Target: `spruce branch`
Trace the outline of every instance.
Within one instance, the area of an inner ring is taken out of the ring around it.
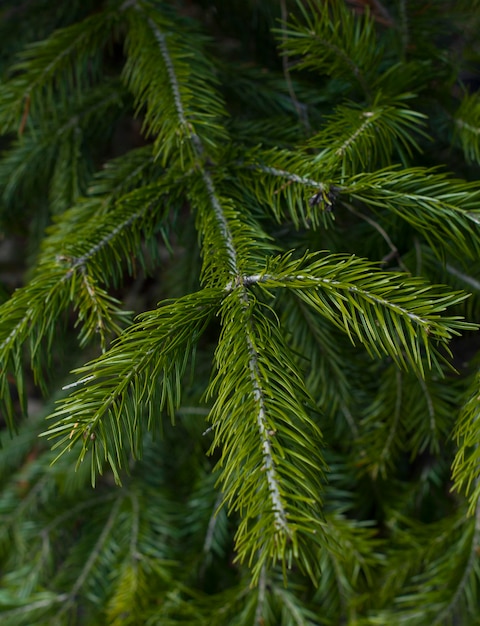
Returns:
[[[279,299],[282,326],[288,334],[290,343],[293,350],[299,356],[298,365],[301,370],[305,370],[305,383],[317,404],[327,416],[334,415],[339,408],[346,419],[354,439],[358,439],[358,429],[348,408],[350,404],[355,404],[355,391],[348,364],[340,355],[339,346],[343,345],[341,351],[344,355],[348,347],[341,333],[336,331],[327,320],[320,316],[293,292],[286,290]]]
[[[280,287],[291,289],[303,300],[336,326],[345,331],[354,343],[356,337],[372,355],[387,354],[403,368],[413,367],[423,374],[424,368],[422,353],[424,349],[428,365],[438,365],[437,358],[438,354],[434,342],[444,344],[461,329],[468,329],[473,327],[454,316],[442,318],[439,313],[465,299],[468,295],[433,287],[418,279],[399,273],[381,272],[373,265],[361,259],[339,255],[322,257],[317,254],[309,255],[297,260],[289,254],[270,260],[264,272],[248,279],[267,291]]]
[[[462,575],[457,584],[453,586],[456,589],[446,605],[436,617],[432,626],[437,626],[440,624],[454,612],[458,610],[458,606],[462,596],[466,596],[467,600],[466,604],[471,613],[475,614],[476,610],[476,602],[468,601],[471,597],[471,589],[477,586],[480,575],[477,564],[478,558],[478,551],[480,544],[480,509],[477,504],[474,518],[473,533],[471,530],[471,545],[469,546],[468,557],[464,566]]]
[[[396,600],[397,610],[381,612],[377,618],[398,624],[424,624],[426,616],[436,626],[455,616],[467,623],[476,615],[476,593],[479,575],[477,562],[480,531],[479,515],[476,510],[474,520],[458,516],[428,526],[412,528],[410,532],[417,533],[416,560],[420,569],[413,578],[406,583]],[[426,541],[426,546],[422,548],[421,540]],[[421,605],[416,603],[421,600]],[[419,558],[423,557],[423,563]]]
[[[39,259],[35,274],[27,285],[20,289],[1,307],[2,315],[0,325],[0,359],[5,371],[14,375],[22,398],[23,377],[20,355],[24,343],[29,344],[31,366],[40,383],[44,380],[43,354],[44,346],[51,350],[58,321],[71,306],[78,311],[78,323],[82,323],[79,338],[82,345],[94,337],[99,337],[103,350],[111,334],[119,334],[121,325],[128,319],[128,314],[122,310],[119,303],[98,283],[117,284],[126,266],[133,272],[131,260],[135,255],[139,263],[143,261],[142,244],[144,237],[151,238],[161,216],[156,212],[163,211],[162,200],[168,188],[157,184],[125,194],[101,219],[95,213],[79,228],[72,230],[66,224],[77,223],[81,207],[66,214],[44,243],[44,251]],[[3,392],[2,396],[9,424],[13,427],[13,408],[7,378],[3,375],[1,382]],[[23,398],[22,410],[26,410]],[[87,204],[88,212],[92,208]]]
[[[478,421],[480,415],[479,382],[480,377],[477,373],[469,390],[467,398],[462,408],[455,430],[455,435],[458,447],[452,466],[452,477],[454,481],[454,489],[464,493],[468,496],[469,504],[469,513],[472,514],[478,510],[480,494],[480,447]]]
[[[203,38],[193,32],[171,14],[163,14],[148,3],[137,1],[125,10],[129,25],[127,60],[124,71],[126,84],[135,96],[138,110],[146,104],[146,111],[144,124],[147,134],[158,136],[155,142],[156,157],[162,157],[164,164],[171,155],[180,160],[184,169],[194,166],[204,155],[204,145],[213,151],[226,137],[224,129],[218,120],[225,116],[223,105],[213,86],[216,82],[210,65],[203,51]],[[192,62],[186,63],[185,58],[189,58]]]
[[[195,49],[188,46],[187,41],[196,41],[190,36],[182,41],[165,35],[164,31],[172,26],[167,19],[156,12],[149,16],[149,4],[136,2],[131,11],[131,29],[128,61],[126,67],[126,80],[137,97],[138,107],[145,102],[148,106],[145,121],[150,133],[159,134],[156,144],[156,156],[162,154],[165,161],[174,145],[179,149],[182,168],[187,171],[192,168],[200,173],[192,179],[189,196],[201,219],[205,212],[201,207],[209,206],[222,239],[229,271],[234,275],[238,274],[237,250],[231,230],[231,224],[226,216],[207,165],[207,160],[214,157],[217,143],[226,139],[225,131],[213,120],[224,116],[223,106],[219,97],[213,89],[207,89],[208,79],[212,86],[215,82],[214,77],[199,43]],[[138,64],[151,64],[152,55],[159,60],[157,66],[147,73],[150,77],[148,83],[138,82]],[[196,77],[193,66],[187,66],[183,60],[184,55],[193,56],[198,64],[198,72],[202,77],[202,86],[195,90]],[[166,87],[170,98],[168,109],[160,102],[154,106],[162,87]],[[200,178],[202,184],[198,192],[194,194],[195,178]],[[219,135],[215,138],[202,132],[204,128],[210,132],[214,129]],[[151,55],[146,56],[145,40],[149,41]],[[208,237],[208,226],[203,225],[203,234]],[[211,248],[207,237],[206,248]],[[208,262],[208,253],[204,257]],[[155,81],[150,80],[153,74]]]
[[[111,10],[100,11],[80,22],[56,31],[48,39],[32,44],[23,54],[20,61],[12,68],[13,77],[0,87],[0,126],[4,133],[19,130],[21,135],[26,126],[28,117],[32,114],[45,111],[58,97],[65,103],[71,93],[80,92],[82,87],[88,87],[94,79],[97,69],[99,58],[112,35],[112,31],[117,19],[116,12]]]
[[[383,51],[376,38],[374,22],[370,16],[365,14],[359,19],[343,2],[335,1],[329,5],[329,10],[320,7],[313,0],[309,0],[304,4],[298,3],[303,19],[303,23],[298,19],[293,19],[282,33],[289,37],[283,41],[283,49],[291,56],[299,59],[294,68],[299,69],[305,68],[329,75],[345,78],[354,86],[360,88],[366,98],[370,98],[370,78],[375,72],[381,59]]]
[[[22,410],[26,412],[26,402],[23,379],[22,346],[26,343],[30,349],[30,361],[38,383],[43,384],[45,374],[43,360],[44,349],[51,350],[55,335],[56,323],[70,306],[80,307],[80,315],[87,325],[82,331],[80,340],[85,341],[93,335],[106,338],[111,333],[120,331],[120,325],[125,319],[125,312],[120,309],[118,301],[102,289],[95,285],[94,279],[80,272],[81,277],[73,273],[68,276],[73,278],[68,285],[66,278],[67,272],[60,267],[53,267],[31,282],[28,289],[24,288],[16,291],[14,296],[2,306],[2,316],[0,324],[0,361],[3,370],[1,379],[2,393],[1,401],[9,427],[13,429],[14,421],[14,410],[11,398],[12,391],[8,385],[7,372],[14,376],[20,397]],[[99,327],[99,314],[101,310],[102,318]]]
[[[321,542],[320,512],[316,510],[320,492],[323,461],[319,449],[322,437],[306,409],[310,401],[302,382],[296,373],[287,348],[275,323],[259,315],[258,304],[243,295],[243,287],[239,286],[225,298],[222,308],[222,334],[216,352],[217,374],[208,391],[214,400],[210,418],[215,432],[213,447],[221,446],[220,474],[225,502],[231,510],[239,510],[241,518],[236,537],[238,559],[253,564],[253,578],[257,581],[264,565],[278,561],[287,569],[293,557],[313,575],[314,565],[305,549],[306,537]]]
[[[403,450],[403,442],[406,438],[402,421],[404,399],[404,373],[400,370],[391,366],[388,373],[382,377],[381,386],[373,403],[368,406],[361,425],[362,437],[362,448],[364,453],[359,463],[369,471],[375,480],[379,474],[383,477],[387,475],[389,467],[394,467]]]
[[[156,624],[302,626],[473,623],[478,612],[478,377],[470,385],[468,360],[477,348],[474,334],[457,339],[479,317],[479,187],[475,180],[478,161],[478,98],[459,89],[468,73],[480,3],[440,1],[426,12],[401,1],[387,11],[380,3],[312,0],[214,3],[140,0],[72,1],[54,16],[44,0],[11,11],[15,0],[5,0],[4,16],[22,15],[21,25],[9,19],[1,58],[0,129],[4,129],[0,167],[0,390],[1,418],[21,433],[0,451],[0,616],[10,626],[75,621],[83,626]],[[93,343],[105,352],[77,369],[43,439],[34,443],[44,420],[14,421],[19,404],[24,411],[35,403],[36,383],[51,397],[47,375],[64,376],[62,320],[67,340]],[[129,305],[150,309],[124,330],[125,306],[112,297],[121,293]],[[450,497],[451,431],[458,437],[453,479],[460,493]],[[299,121],[308,114],[309,140]],[[24,48],[39,32],[48,38]],[[55,450],[43,447],[51,435]]]
[[[347,175],[385,167],[391,163],[393,154],[407,164],[414,151],[421,151],[415,136],[427,136],[423,128],[425,121],[425,115],[408,107],[408,101],[412,99],[412,94],[406,93],[393,97],[378,97],[367,107],[352,104],[339,106],[333,115],[328,118],[321,131],[308,140],[307,147],[318,152],[313,162],[320,164],[327,171],[340,170],[342,178]]]
[[[13,608],[2,610],[2,618],[6,625],[10,625],[28,624],[25,620],[38,619],[42,619],[42,616],[51,614],[52,608],[55,613],[58,610],[56,605],[62,605],[68,597],[67,594],[60,594],[44,592],[40,592],[32,595],[30,602],[26,603],[21,603],[21,605]],[[12,601],[10,601],[10,608]]]
[[[212,176],[203,163],[205,156],[204,140],[194,129],[194,123],[188,118],[188,131],[183,130],[187,127],[187,116],[184,101],[188,98],[187,85],[181,71],[167,44],[158,24],[149,19],[148,24],[154,34],[165,69],[172,96],[172,105],[178,121],[178,129],[190,143],[190,153],[196,167],[200,169],[197,179],[192,181],[189,194],[193,205],[197,209],[199,228],[203,238],[204,257],[212,269],[209,274],[203,273],[212,281],[215,274],[222,276],[221,264],[212,265],[207,253],[216,246],[219,238],[222,242],[226,257],[226,265],[234,283],[240,275],[239,259],[246,258],[248,248],[253,248],[248,239],[248,228],[238,220],[238,214],[225,201],[221,202],[215,189]],[[257,552],[264,552],[263,560],[254,568],[254,576],[257,576],[265,559],[278,558],[285,564],[286,541],[294,541],[291,530],[287,522],[272,454],[272,443],[267,422],[266,399],[260,382],[259,357],[251,333],[245,337],[249,376],[252,384],[253,402],[258,405],[256,411],[256,422],[259,433],[267,483],[272,505],[271,509],[274,520],[273,528],[270,532],[270,545],[266,550],[261,549],[261,533],[259,529],[262,525],[262,515],[258,519],[255,530],[248,529],[253,514],[249,513],[242,520],[238,534],[245,547],[239,547],[239,557],[241,561],[249,554],[250,564]],[[249,310],[251,302],[246,292],[242,287],[241,307],[245,312]],[[229,434],[224,432],[224,456],[229,447]],[[273,549],[272,541],[277,533],[280,541],[280,547]],[[231,506],[238,485],[232,489],[229,498]],[[242,537],[245,533],[252,534],[256,539],[253,548],[250,537]],[[246,505],[238,500],[234,506],[242,511]],[[225,469],[227,476],[233,469],[233,461]],[[242,473],[247,484],[249,483],[248,473],[245,469]],[[217,433],[217,443],[222,439]]]
[[[64,400],[52,416],[56,421],[44,435],[58,439],[54,446],[62,455],[78,442],[82,445],[78,459],[79,464],[90,452],[92,483],[97,473],[103,473],[103,465],[106,460],[112,469],[116,480],[120,482],[120,468],[128,469],[129,454],[137,459],[141,454],[144,430],[161,428],[161,412],[165,406],[172,420],[180,402],[182,376],[191,358],[197,342],[211,316],[220,296],[219,291],[205,289],[144,314],[124,332],[102,356],[75,371],[79,378],[71,395]]]
[[[466,93],[455,114],[454,121],[454,137],[461,146],[466,158],[470,162],[480,163],[480,102],[478,94],[470,94]]]
[[[66,598],[62,607],[57,615],[59,616],[69,611],[74,603],[76,602],[78,593],[85,583],[101,552],[113,529],[118,517],[121,504],[123,500],[123,495],[116,499],[111,508],[109,517],[108,517],[100,535],[91,552],[75,583]]]
[[[343,197],[360,202],[374,212],[384,215],[384,211],[393,212],[423,235],[440,256],[445,249],[457,255],[459,251],[474,259],[478,253],[478,198],[480,191],[477,183],[458,180],[425,168],[411,168],[400,170],[392,168],[337,179],[330,171],[323,181],[311,177],[313,173],[321,164],[313,165],[311,158],[283,151],[275,150],[251,155],[244,166],[258,172],[253,188],[256,196],[272,209],[278,220],[291,218],[297,228],[301,224],[307,227],[318,228],[337,206],[341,207]]]

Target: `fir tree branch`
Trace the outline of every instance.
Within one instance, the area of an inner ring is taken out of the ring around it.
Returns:
[[[398,623],[425,624],[425,619],[436,625],[445,623],[445,620],[455,616],[462,621],[467,621],[476,615],[476,590],[478,583],[477,553],[480,534],[480,526],[476,510],[474,520],[466,520],[464,514],[456,515],[433,524],[409,528],[409,534],[416,536],[414,546],[417,553],[414,557],[415,565],[409,573],[412,577],[410,581],[402,581],[402,587],[395,603],[396,609],[386,611],[378,617],[388,622],[395,619]],[[408,561],[402,551],[402,563]],[[420,613],[417,606],[424,607]],[[412,541],[411,535],[407,541]]]
[[[470,94],[466,93],[454,117],[454,139],[459,142],[464,152],[466,159],[470,162],[480,163],[480,100],[477,93]]]
[[[400,171],[393,168],[343,178],[339,181],[331,170],[323,182],[302,174],[306,171],[311,172],[314,167],[311,158],[278,150],[250,155],[244,166],[263,174],[255,181],[254,194],[271,208],[278,219],[292,218],[296,227],[300,225],[317,228],[337,204],[341,205],[343,196],[361,202],[374,212],[392,212],[408,223],[425,237],[440,257],[444,251],[450,251],[455,255],[461,252],[475,259],[480,252],[478,233],[479,216],[477,215],[479,190],[478,184],[457,180],[424,168],[411,168]],[[277,179],[284,175],[286,182],[279,187]]]
[[[313,1],[309,0],[305,6],[299,5],[305,24],[297,20],[291,22],[287,31],[288,39],[283,46],[289,55],[300,58],[296,65],[297,69],[309,68],[328,75],[341,76],[359,86],[368,99],[371,93],[369,76],[374,72],[382,56],[382,51],[376,40],[374,24],[370,16],[365,15],[357,19],[344,3],[337,2],[330,4],[329,11],[321,10]]]
[[[204,146],[205,140],[196,132],[194,120],[197,115],[200,121],[202,114],[199,108],[196,112],[190,108],[188,112],[184,103],[185,99],[191,100],[191,89],[183,76],[185,71],[180,62],[178,52],[175,47],[171,52],[159,22],[143,15],[144,8],[142,4],[136,3],[134,8],[146,19],[160,52],[161,61],[165,68],[168,85],[172,97],[176,120],[176,131],[180,136],[185,137],[185,142],[191,145],[191,166],[200,171],[200,176],[206,191],[210,207],[214,213],[219,232],[224,244],[229,268],[233,275],[238,275],[238,267],[237,252],[230,225],[225,215],[216,191],[212,177],[206,167],[204,161],[209,156]],[[211,92],[212,112],[222,113],[217,96]],[[137,85],[132,73],[130,81],[134,90],[147,89],[147,86]],[[157,126],[155,121],[152,117],[152,131],[156,130]],[[141,54],[144,50],[135,50],[134,54]],[[201,91],[205,94],[205,82]],[[192,194],[192,199],[195,204],[196,197]],[[179,79],[179,74],[184,79],[181,83]],[[207,140],[210,148],[212,140]],[[162,81],[160,74],[157,80]],[[207,106],[203,102],[200,106]],[[173,57],[174,52],[178,57]]]
[[[393,415],[393,420],[379,457],[379,466],[383,468],[385,464],[391,457],[391,446],[397,432],[397,428],[400,417],[402,401],[402,373],[398,370],[396,373],[396,383],[397,387],[396,392],[396,398],[395,407]]]
[[[469,514],[477,512],[479,508],[480,488],[480,447],[478,423],[480,416],[480,409],[479,386],[480,376],[478,372],[469,390],[467,399],[461,410],[460,415],[455,427],[455,435],[458,447],[452,466],[452,477],[454,481],[454,489],[458,491],[464,491],[469,498]]]
[[[68,598],[68,594],[52,594],[47,597],[35,600],[21,606],[7,610],[2,610],[2,615],[3,619],[7,620],[14,616],[18,619],[18,617],[24,614],[31,614],[40,609],[47,609],[57,604],[63,604]],[[45,595],[45,592],[40,595]]]
[[[103,529],[91,551],[89,556],[76,581],[72,588],[67,595],[66,601],[57,615],[60,616],[69,611],[72,606],[76,601],[79,590],[83,587],[103,548],[113,529],[118,517],[121,504],[122,504],[124,499],[123,494],[116,498],[116,500],[112,507]]]
[[[82,442],[79,458],[79,464],[91,448],[91,469],[93,483],[97,472],[102,472],[104,460],[108,461],[118,482],[120,482],[119,468],[127,468],[128,452],[136,458],[141,454],[144,428],[156,428],[160,410],[166,407],[172,419],[180,403],[181,387],[180,381],[200,335],[208,323],[221,292],[206,289],[163,306],[155,311],[144,314],[118,338],[116,342],[102,356],[76,371],[80,376],[76,390],[66,398],[52,416],[57,422],[44,434],[60,439],[53,447],[61,449],[61,456],[78,442]]]
[[[215,432],[213,447],[221,446],[222,456],[219,463],[225,501],[230,509],[239,510],[241,519],[236,538],[239,561],[247,559],[250,565],[254,563],[253,576],[256,582],[264,564],[279,560],[285,569],[293,555],[311,573],[312,564],[302,547],[305,536],[313,534],[321,543],[321,533],[316,505],[320,488],[318,472],[316,476],[309,474],[315,459],[322,463],[318,447],[320,434],[305,409],[308,398],[300,378],[296,375],[286,347],[275,324],[259,317],[252,299],[244,299],[244,287],[240,286],[224,300],[222,315],[222,335],[216,351],[217,375],[208,391],[215,399],[210,418]]]
[[[45,242],[44,252],[40,257],[36,271],[30,283],[15,292],[11,299],[1,307],[2,315],[0,326],[0,362],[15,374],[18,386],[22,386],[22,375],[17,355],[26,341],[30,343],[32,368],[40,383],[43,379],[42,342],[51,347],[57,322],[63,313],[72,305],[78,309],[78,318],[83,324],[79,335],[80,343],[84,344],[93,337],[99,337],[104,349],[110,333],[120,333],[120,326],[129,315],[119,308],[119,302],[99,286],[98,282],[115,283],[125,266],[124,259],[130,260],[135,254],[141,263],[143,237],[151,237],[161,215],[162,207],[161,201],[169,187],[161,184],[155,184],[125,195],[102,217],[92,215],[91,219],[73,231],[65,227],[72,217],[77,220],[77,213],[67,213],[64,219]],[[9,424],[13,425],[13,409],[9,403],[10,393],[3,377],[4,399]]]
[[[7,626],[60,622],[138,624],[243,625],[263,621],[284,626],[402,624],[421,626],[436,621],[475,622],[478,607],[479,379],[472,381],[459,419],[458,408],[469,373],[448,371],[448,342],[479,316],[479,186],[423,167],[440,163],[469,180],[479,159],[478,98],[460,93],[466,67],[457,49],[472,50],[480,2],[442,0],[424,12],[397,1],[398,32],[385,27],[384,6],[364,3],[335,0],[231,2],[128,0],[72,1],[53,14],[46,0],[21,8],[22,20],[2,25],[0,125],[9,133],[2,138],[0,224],[0,390],[1,418],[12,427],[18,403],[26,410],[36,386],[49,371],[60,381],[74,356],[62,357],[61,317],[67,339],[98,339],[106,352],[77,370],[67,398],[59,402],[50,433],[57,447],[53,453],[34,443],[38,425],[0,450],[0,515],[6,522],[0,536],[0,612]],[[453,478],[469,499],[471,520],[459,499],[448,497],[451,429],[459,438]],[[123,331],[124,309],[111,295],[121,293],[132,307],[152,308],[152,297],[169,298]],[[218,474],[206,463],[202,420],[208,412]],[[284,73],[268,35],[280,14]],[[450,342],[456,363],[465,363],[477,341]],[[303,107],[315,134],[299,146],[303,131],[296,118]],[[419,278],[379,267],[393,259],[418,272]],[[128,489],[113,494],[111,482],[128,469]],[[93,168],[118,151],[125,154],[91,179]],[[48,36],[12,62],[12,56],[35,36]],[[95,498],[87,491],[88,479],[102,473]],[[444,149],[451,133],[464,154]],[[206,388],[212,409],[195,408]],[[165,432],[153,442],[147,431],[158,427]],[[187,382],[185,374],[195,355],[197,366]],[[164,413],[181,420],[175,428],[164,420]],[[456,285],[474,292],[468,302]],[[292,58],[301,72],[293,83]],[[214,346],[215,372],[208,383]],[[34,380],[23,369],[30,359]],[[107,349],[112,332],[121,335]],[[16,0],[5,0],[6,15]]]
[[[283,71],[291,100],[300,120],[304,126],[306,131],[308,132],[310,128],[307,111],[306,107],[301,105],[297,98],[290,75],[288,55],[285,53],[282,58]],[[286,24],[288,16],[286,2],[286,0],[280,0],[281,12],[281,18],[283,23]],[[288,38],[287,34],[284,30],[282,33],[282,43],[284,47],[286,47]]]
[[[75,90],[90,83],[95,66],[94,57],[99,56],[111,35],[116,19],[115,11],[99,11],[81,22],[56,31],[49,39],[34,44],[24,53],[21,61],[17,63],[13,69],[14,77],[3,84],[0,90],[0,124],[4,132],[13,131],[21,114],[29,110],[33,113],[46,107],[54,100],[53,94],[67,101],[66,92]],[[25,128],[25,119],[22,119],[20,129]],[[86,72],[84,68],[90,68],[90,74]],[[81,67],[84,71],[80,72]]]
[[[390,165],[393,155],[398,156],[405,164],[414,151],[421,151],[415,136],[428,137],[423,129],[425,122],[424,115],[408,107],[408,101],[412,99],[411,94],[406,93],[395,97],[377,97],[369,107],[360,107],[353,104],[338,106],[334,114],[329,117],[321,131],[307,141],[308,148],[319,151],[313,162],[320,163],[328,171],[341,171],[342,179],[346,176]]]
[[[155,145],[156,156],[162,155],[164,161],[172,154],[174,147],[178,152],[184,171],[199,164],[207,155],[203,148],[206,143],[212,151],[218,143],[226,138],[225,130],[215,120],[225,115],[221,100],[211,87],[215,82],[211,68],[202,49],[202,40],[179,20],[174,21],[172,14],[163,14],[148,3],[138,1],[125,10],[130,26],[127,62],[124,73],[128,85],[136,97],[138,107],[147,104],[145,124],[151,134],[158,135]],[[193,66],[185,63],[185,56],[192,58]],[[168,106],[162,99],[168,93]],[[182,39],[179,33],[185,31]],[[148,75],[148,81],[143,79]]]
[[[469,329],[470,325],[454,317],[440,318],[438,313],[466,298],[466,294],[456,293],[435,289],[415,278],[397,273],[383,273],[374,266],[360,259],[340,255],[322,258],[317,255],[307,255],[301,260],[291,260],[291,254],[271,260],[262,274],[244,277],[243,283],[256,284],[269,292],[272,288],[285,287],[296,291],[299,297],[348,334],[353,341],[352,333],[363,343],[369,352],[379,355],[383,352],[389,355],[400,365],[406,369],[408,363],[423,373],[421,348],[425,349],[428,364],[436,363],[435,350],[431,340],[444,342],[460,329]],[[407,291],[413,294],[406,298]],[[232,290],[231,284],[225,289]]]
[[[466,562],[463,573],[458,583],[452,596],[446,605],[436,617],[431,626],[436,626],[443,623],[446,618],[448,618],[457,607],[461,597],[465,595],[469,594],[468,588],[471,584],[471,578],[478,579],[477,563],[478,559],[478,550],[480,543],[480,507],[477,502],[474,518],[474,528],[472,534],[471,543],[467,562]],[[450,591],[451,585],[448,586]]]
[[[480,220],[477,214],[478,209],[477,198],[480,192],[477,184],[456,180],[450,180],[444,175],[430,172],[421,168],[414,168],[397,172],[387,170],[356,176],[346,183],[341,192],[365,203],[372,209],[387,209],[411,224],[416,229],[432,244],[432,250],[451,250],[456,255],[460,251],[472,258],[477,256],[478,242],[478,226]],[[369,186],[368,191],[362,189],[364,182]],[[413,182],[415,191],[411,186]]]

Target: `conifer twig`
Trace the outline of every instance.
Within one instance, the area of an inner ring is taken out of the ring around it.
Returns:
[[[114,526],[118,512],[123,501],[123,497],[119,496],[113,505],[108,518],[99,537],[98,538],[91,552],[89,557],[81,571],[75,583],[70,591],[67,595],[68,599],[66,601],[59,614],[60,615],[68,611],[72,604],[75,602],[77,594],[84,584],[100,553],[103,546]]]
[[[472,533],[472,538],[469,556],[462,575],[453,595],[448,603],[432,622],[432,626],[437,626],[443,623],[446,618],[450,615],[457,605],[462,594],[465,590],[469,578],[476,567],[479,558],[478,551],[480,544],[480,499],[478,499],[474,515],[474,529]]]
[[[165,38],[155,23],[149,18],[149,23],[159,44],[168,74],[180,126],[187,126],[204,182],[224,244],[226,248],[230,265],[230,271],[235,279],[228,284],[235,284],[240,277],[237,256],[237,252],[230,227],[216,194],[214,184],[210,174],[203,165],[202,158],[205,153],[204,147],[200,137],[193,131],[187,120],[173,62],[169,53]],[[247,328],[246,333],[247,348],[249,355],[249,367],[253,390],[253,395],[257,408],[256,418],[264,460],[265,472],[269,488],[276,528],[288,533],[289,529],[285,510],[280,492],[277,475],[273,458],[268,425],[266,419],[266,411],[264,395],[260,382],[261,376],[258,363],[259,359],[252,340],[251,329]],[[241,299],[245,310],[248,310],[249,302],[248,292],[242,287]]]
[[[267,574],[265,565],[263,565],[259,576],[258,587],[258,592],[256,609],[255,613],[254,624],[260,626],[264,623],[264,613],[266,596]]]
[[[365,221],[377,230],[390,248],[392,257],[397,259],[399,266],[403,271],[408,272],[408,269],[403,262],[399,253],[398,249],[391,240],[388,234],[379,223],[375,220],[354,208],[349,202],[342,202],[343,206],[352,213],[356,215]],[[388,257],[384,257],[382,260],[383,264],[389,261]]]
[[[288,64],[288,55],[286,51],[283,52],[282,59],[283,72],[291,100],[300,120],[304,126],[306,131],[309,132],[310,128],[307,109],[305,105],[300,104],[295,93]],[[287,41],[287,34],[285,28],[288,16],[287,13],[286,0],[280,0],[282,24],[282,39],[284,46]]]
[[[173,62],[168,49],[164,34],[160,30],[155,22],[150,17],[148,21],[152,30],[159,45],[164,62],[166,67],[173,96],[178,119],[181,126],[188,129],[188,135],[192,143],[201,171],[201,175],[207,190],[227,251],[231,267],[231,271],[233,275],[238,275],[237,255],[231,231],[227,220],[222,210],[221,205],[217,197],[212,177],[202,164],[202,159],[205,153],[204,147],[200,137],[193,129],[186,116],[183,104],[179,85],[177,79]]]
[[[290,534],[285,508],[282,501],[275,464],[272,453],[271,438],[267,421],[267,414],[264,393],[260,384],[261,376],[258,363],[259,359],[251,337],[249,329],[247,329],[246,334],[247,344],[250,357],[249,362],[250,374],[252,382],[254,399],[258,408],[256,419],[261,442],[265,473],[269,487],[269,495],[271,499],[276,528]],[[244,289],[243,297],[247,298],[246,293]]]

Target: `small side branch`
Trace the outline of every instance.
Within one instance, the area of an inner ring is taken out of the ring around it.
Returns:
[[[344,202],[343,206],[352,213],[368,223],[378,232],[390,248],[390,253],[382,259],[382,265],[388,262],[392,258],[396,258],[400,267],[403,271],[408,272],[408,269],[401,259],[398,249],[391,240],[388,234],[378,222],[367,215],[357,210],[351,205],[348,203]]]
[[[370,112],[366,112],[362,114],[366,118],[364,122],[353,132],[351,136],[346,139],[342,145],[336,150],[335,154],[338,156],[343,157],[348,149],[357,139],[371,124],[374,113]]]
[[[463,592],[468,584],[468,580],[476,567],[476,564],[478,560],[478,549],[480,545],[480,501],[478,501],[475,512],[475,524],[472,536],[472,540],[470,552],[467,563],[466,563],[464,572],[452,597],[446,606],[432,623],[432,626],[437,626],[444,623],[444,621],[451,613],[457,605]]]
[[[129,227],[136,221],[142,219],[144,215],[154,206],[151,204],[145,207],[144,207],[119,224],[111,231],[103,237],[84,254],[80,257],[69,259],[68,257],[60,256],[56,258],[57,263],[61,264],[70,261],[70,268],[63,278],[62,282],[71,278],[75,271],[80,268],[84,268],[88,261],[111,242],[120,232]]]
[[[122,502],[122,498],[119,498],[113,506],[103,530],[94,546],[90,555],[72,589],[68,595],[68,599],[59,614],[65,613],[75,601],[77,593],[83,586],[95,563],[98,558],[103,547],[111,531],[115,524],[119,509]]]
[[[396,399],[394,413],[394,418],[387,438],[386,439],[380,455],[380,458],[382,465],[390,455],[390,449],[393,441],[397,433],[397,429],[400,418],[400,415],[402,403],[402,373],[399,371],[396,372]]]
[[[310,129],[310,128],[306,106],[301,104],[298,100],[295,93],[292,82],[288,64],[288,56],[285,51],[282,57],[283,72],[291,100],[300,120],[304,126],[307,133]],[[282,21],[285,27],[287,20],[287,13],[286,0],[280,0]],[[282,29],[282,40],[285,46],[287,40],[287,34],[285,29]]]
[[[240,280],[234,283],[231,280],[225,287],[225,291],[231,291],[239,285],[248,285],[266,282],[270,280],[276,281],[280,281],[286,285],[290,282],[297,281],[309,281],[312,285],[302,288],[315,288],[322,285],[336,287],[349,292],[358,294],[367,300],[385,307],[395,312],[405,316],[414,322],[426,327],[431,323],[426,319],[397,304],[373,294],[366,289],[362,289],[352,284],[345,284],[338,280],[326,278],[322,278],[306,274],[284,276],[280,279],[273,275],[265,274],[258,274],[249,276],[240,277]]]

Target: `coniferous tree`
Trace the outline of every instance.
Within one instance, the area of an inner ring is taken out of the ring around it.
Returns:
[[[480,98],[478,94],[480,3],[475,1],[335,0],[110,0],[61,2],[5,0],[1,7],[0,108],[0,409],[3,431],[0,455],[0,613],[2,625],[282,625],[280,626],[480,624],[480,375],[478,369],[480,294]]]

